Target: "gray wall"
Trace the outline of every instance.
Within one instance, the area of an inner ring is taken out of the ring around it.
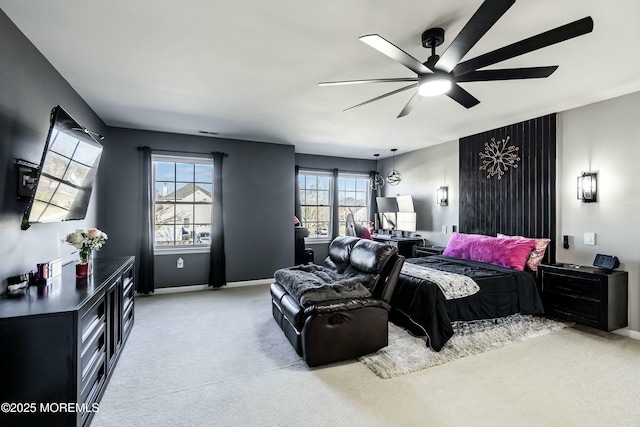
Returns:
[[[588,265],[592,264],[596,254],[600,253],[618,256],[621,263],[620,268],[629,272],[629,328],[635,332],[634,336],[640,339],[640,305],[640,196],[638,192],[638,160],[640,156],[640,122],[637,115],[640,110],[640,91],[632,94],[560,113],[558,131],[558,194],[557,261]],[[576,178],[583,172],[597,172],[597,183],[598,199],[596,203],[581,203],[576,196]],[[584,244],[584,232],[596,232],[596,246],[588,246]],[[570,248],[565,250],[562,246],[562,235],[570,235]]]
[[[402,174],[402,181],[396,186],[385,184],[382,188],[383,196],[392,197],[400,195],[412,195],[417,221],[417,234],[426,240],[428,244],[446,246],[451,235],[452,227],[458,225],[459,153],[459,144],[457,140],[406,153],[395,155],[395,169]],[[441,206],[436,203],[437,188],[441,186],[448,186],[448,206]],[[393,168],[394,159],[390,157],[379,161],[379,172],[385,177]],[[442,233],[442,226],[446,226],[446,232]]]
[[[105,149],[104,160],[107,186],[105,192],[106,213],[105,228],[109,235],[109,243],[104,247],[108,255],[137,254],[140,246],[140,232],[143,214],[140,200],[142,196],[142,158],[136,147],[147,145],[153,149],[180,150],[207,153],[220,150],[230,155],[223,162],[223,196],[227,281],[232,282],[270,278],[277,269],[292,265],[294,260],[292,215],[294,204],[294,147],[292,146],[115,128],[111,128],[110,144]],[[156,288],[201,284],[208,283],[208,254],[182,254],[178,255],[155,255]],[[184,269],[178,269],[175,264],[179,256],[184,259]]]
[[[14,25],[0,9],[0,50],[2,57],[0,64],[0,162],[2,166],[0,184],[0,234],[2,238],[0,242],[0,292],[6,291],[6,277],[27,272],[35,268],[37,263],[46,262],[59,257],[66,263],[79,258],[71,246],[61,243],[61,239],[76,229],[96,226],[102,228],[97,212],[102,206],[99,202],[99,196],[93,195],[86,220],[51,224],[36,224],[26,231],[20,230],[20,222],[27,202],[16,198],[17,181],[14,158],[21,158],[39,165],[49,127],[50,113],[53,107],[60,105],[81,124],[109,138],[108,130],[104,124],[72,88]],[[99,175],[96,187],[99,193],[103,185],[103,177]]]
[[[377,162],[373,160],[358,159],[327,156],[320,156],[301,154],[295,154],[295,163],[302,168],[306,168],[324,170],[331,170],[335,168],[343,172],[355,172],[368,173],[375,170]],[[328,254],[329,239],[314,242],[308,239],[305,246],[314,250],[314,261],[317,263],[322,263]]]

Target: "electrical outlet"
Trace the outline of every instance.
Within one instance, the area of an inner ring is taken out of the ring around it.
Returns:
[[[182,257],[180,257],[179,259],[178,257],[177,263],[177,267],[178,269],[182,269],[184,266],[184,261]]]
[[[442,225],[441,232],[444,234],[448,233],[447,232],[447,227],[446,225]]]
[[[595,245],[596,243],[596,234],[591,232],[585,232],[584,235],[584,244],[587,245]]]

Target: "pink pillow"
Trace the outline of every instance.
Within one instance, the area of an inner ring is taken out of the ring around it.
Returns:
[[[535,243],[534,239],[498,238],[489,236],[473,234],[453,233],[453,234],[443,254],[449,256],[484,262],[517,270],[522,271],[533,248]]]
[[[533,249],[530,254],[526,264],[527,267],[533,271],[537,271],[537,267],[541,264],[547,247],[551,240],[547,238],[535,238],[535,244]],[[519,236],[510,236],[498,233],[496,237],[501,238],[530,239],[525,237]]]

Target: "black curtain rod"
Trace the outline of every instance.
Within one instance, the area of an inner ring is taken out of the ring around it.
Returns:
[[[301,171],[320,172],[325,172],[331,174],[334,168],[324,169],[325,168],[309,167],[305,167],[297,165]],[[367,174],[371,172],[377,172],[375,171],[363,171],[347,170],[343,170],[338,168],[338,172],[340,173],[353,174]]]
[[[166,152],[173,153],[190,154],[205,155],[209,155],[217,153],[221,153],[224,157],[229,157],[229,154],[225,152],[211,152],[207,153],[199,152],[194,152],[178,150],[158,149],[151,149],[150,147],[146,146],[139,146],[138,148],[137,146],[137,151],[141,151],[145,148],[149,148],[152,152]]]

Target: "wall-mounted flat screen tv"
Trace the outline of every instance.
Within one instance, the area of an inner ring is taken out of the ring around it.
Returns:
[[[24,231],[34,223],[47,223],[81,219],[85,218],[102,152],[102,146],[91,134],[87,129],[80,125],[58,105],[52,111],[49,131],[46,142],[33,192],[23,216],[21,227]]]

